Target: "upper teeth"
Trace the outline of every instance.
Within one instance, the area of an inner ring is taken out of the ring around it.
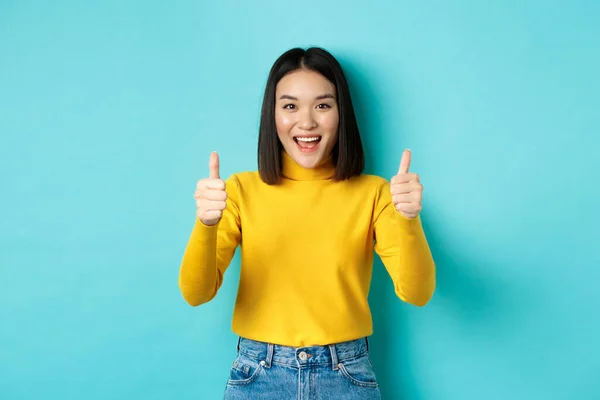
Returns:
[[[298,142],[299,141],[308,142],[315,141],[319,139],[319,137],[297,137]]]

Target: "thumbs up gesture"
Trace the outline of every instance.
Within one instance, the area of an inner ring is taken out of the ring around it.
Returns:
[[[391,185],[390,185],[393,203],[397,211],[407,218],[416,218],[419,214],[422,208],[422,197],[423,187],[420,182],[419,176],[414,173],[409,173],[409,169],[411,160],[411,151],[407,149],[402,156],[398,173],[391,180]]]
[[[219,158],[217,153],[213,152],[210,157],[209,166],[209,178],[205,178],[198,181],[194,197],[195,197],[197,209],[196,214],[198,219],[204,224],[209,226],[217,224],[221,219],[223,211],[226,207],[227,193],[225,189],[225,182],[219,178]]]

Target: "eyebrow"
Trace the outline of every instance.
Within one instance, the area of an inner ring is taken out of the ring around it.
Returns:
[[[335,99],[335,96],[332,94],[326,93],[328,94],[323,94],[316,97],[315,100],[319,100],[331,98],[329,99]],[[284,94],[280,98],[280,100],[285,99],[287,99],[296,101],[299,99],[293,96]]]

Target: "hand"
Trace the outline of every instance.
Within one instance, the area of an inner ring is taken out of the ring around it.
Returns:
[[[202,179],[197,182],[197,187],[194,195],[196,202],[197,209],[196,214],[198,219],[204,224],[209,226],[217,224],[222,217],[223,210],[225,210],[226,206],[227,193],[225,189],[225,182],[219,178],[219,160],[217,152],[213,152],[210,157],[209,168],[210,171],[209,178]]]
[[[391,180],[391,185],[390,185],[393,203],[397,211],[407,218],[416,218],[422,209],[422,197],[423,187],[420,183],[419,176],[414,173],[408,173],[411,160],[411,151],[407,149],[402,156],[398,173]]]

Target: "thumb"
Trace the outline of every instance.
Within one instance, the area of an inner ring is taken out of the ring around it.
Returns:
[[[209,177],[213,179],[220,179],[219,170],[219,160],[218,153],[214,151],[211,153],[209,165],[210,175]]]
[[[406,149],[403,154],[401,159],[400,166],[398,172],[400,174],[404,174],[409,172],[409,169],[411,161],[411,153],[410,149]]]

